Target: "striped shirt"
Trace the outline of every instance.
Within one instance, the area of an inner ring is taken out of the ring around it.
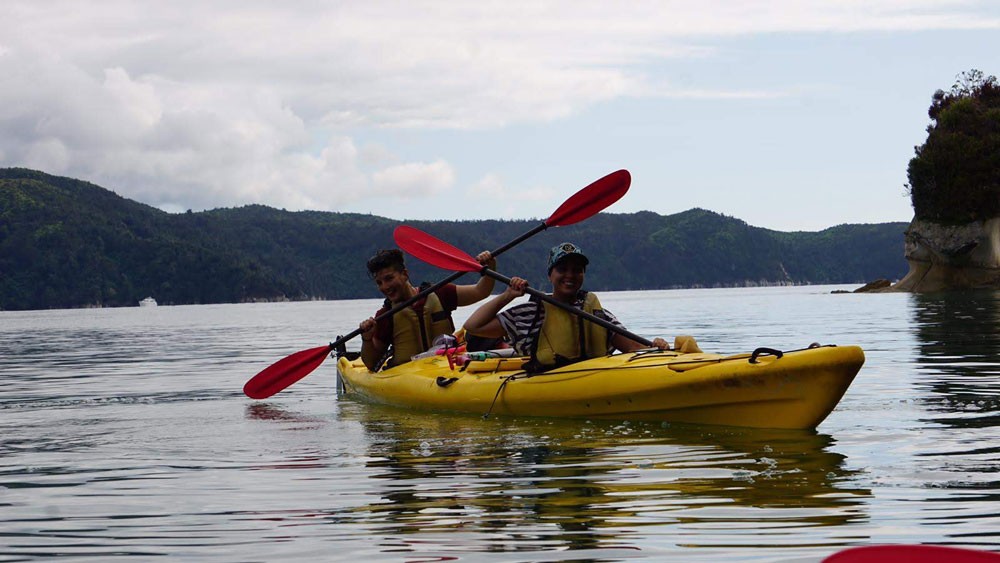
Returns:
[[[533,300],[509,308],[498,313],[497,318],[516,352],[521,355],[530,356],[541,331],[545,316],[545,309],[542,302]],[[605,309],[599,309],[594,312],[594,315],[624,329],[624,327],[613,314]],[[580,291],[572,305],[582,311],[586,295],[586,291]],[[610,343],[611,332],[609,332],[608,354],[614,351]]]

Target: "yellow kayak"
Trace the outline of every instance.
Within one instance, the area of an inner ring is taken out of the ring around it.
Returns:
[[[419,359],[379,372],[370,372],[360,360],[338,359],[338,388],[344,396],[408,408],[516,416],[535,416],[678,422],[766,428],[811,429],[820,424],[839,402],[864,362],[864,352],[857,346],[818,346],[787,352],[762,348],[750,353],[731,355],[648,350],[596,358],[538,374],[529,374],[521,369],[526,358],[493,358],[453,364],[445,355]]]

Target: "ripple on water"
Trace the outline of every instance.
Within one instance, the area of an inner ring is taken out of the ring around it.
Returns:
[[[378,307],[378,301],[298,303],[119,310],[0,313],[0,524],[7,540],[1,560],[35,558],[245,560],[368,558],[379,560],[498,557],[516,560],[816,560],[846,545],[873,543],[940,543],[1000,550],[996,464],[1000,441],[998,301],[994,296],[831,295],[814,287],[601,293],[602,302],[633,329],[646,336],[694,334],[705,351],[735,352],[763,346],[791,349],[815,342],[862,345],[868,362],[835,411],[815,432],[786,432],[640,423],[491,418],[405,411],[335,399],[332,362],[268,401],[250,401],[240,394],[245,380],[277,359],[349,331]]]

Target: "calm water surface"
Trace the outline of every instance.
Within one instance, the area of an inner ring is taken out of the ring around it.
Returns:
[[[668,559],[690,561],[814,561],[848,546],[875,543],[929,543],[1000,550],[1000,293],[926,296],[829,294],[835,286],[602,293],[602,302],[639,335],[693,334],[706,352],[735,353],[762,346],[795,350],[811,343],[862,345],[868,362],[835,411],[814,433],[580,420],[510,419],[410,412],[336,398],[334,361],[268,401],[250,401],[240,391],[247,378],[293,351],[321,345],[352,329],[378,306],[378,300],[0,313],[0,562],[37,559],[274,561],[305,557],[317,560],[607,561]]]

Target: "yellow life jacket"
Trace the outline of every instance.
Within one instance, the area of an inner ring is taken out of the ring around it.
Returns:
[[[442,334],[451,334],[455,330],[450,311],[445,310],[438,296],[433,292],[428,294],[423,303],[419,302],[392,315],[393,357],[388,364],[393,366],[408,362],[412,356],[428,350],[434,338]]]
[[[535,364],[541,368],[551,368],[591,358],[602,357],[609,353],[609,335],[607,329],[543,301],[545,316],[537,338],[532,356]],[[584,311],[591,314],[597,314],[603,309],[596,295],[588,292],[585,296],[583,306]]]

